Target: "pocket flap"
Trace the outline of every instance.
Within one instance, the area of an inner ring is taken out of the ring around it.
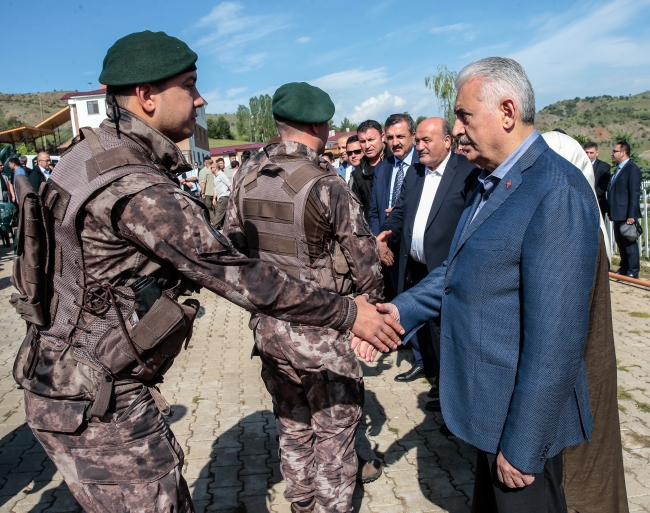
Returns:
[[[84,413],[90,403],[87,401],[79,401],[52,399],[39,396],[28,391],[25,391],[25,400],[26,418],[27,422],[31,428],[44,431],[52,431],[66,433],[73,433],[81,426],[84,421]]]
[[[134,328],[131,336],[134,343],[144,351],[152,348],[170,332],[183,318],[183,312],[180,306],[163,293],[163,294]]]
[[[168,473],[179,463],[179,459],[164,434],[155,434],[146,438],[119,445],[94,447],[77,447],[71,449],[75,462],[78,477],[81,483],[88,484],[131,484],[150,483],[156,481]]]

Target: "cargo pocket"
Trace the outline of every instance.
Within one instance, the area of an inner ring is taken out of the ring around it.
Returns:
[[[74,433],[84,422],[84,414],[90,403],[87,401],[77,401],[45,398],[25,390],[25,401],[26,419],[30,428],[41,431],[49,431],[63,433]]]
[[[180,461],[167,438],[164,434],[157,433],[146,438],[119,445],[94,447],[77,447],[71,449],[75,462],[78,478],[81,483],[107,485],[152,483],[160,479],[171,471]]]
[[[331,421],[336,425],[341,427],[350,425],[360,420],[364,396],[364,388],[361,368],[355,353],[350,352],[346,355],[329,359],[323,362],[327,379],[327,388],[330,410]]]

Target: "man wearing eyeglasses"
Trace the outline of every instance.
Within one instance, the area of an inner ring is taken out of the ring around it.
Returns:
[[[49,179],[51,171],[49,167],[51,160],[50,155],[46,152],[38,152],[36,163],[29,174],[29,181],[36,191],[38,191],[41,184]]]
[[[620,229],[625,224],[632,225],[641,217],[639,200],[641,183],[641,172],[638,166],[630,160],[630,145],[624,141],[616,144],[611,154],[612,160],[617,167],[611,179],[607,190],[608,214],[609,219],[613,221],[615,241],[619,248],[621,258],[620,267],[617,273],[638,279],[640,265],[639,258],[639,249],[636,241],[632,242],[627,239],[621,234]]]
[[[356,196],[363,208],[363,213],[366,220],[368,220],[368,215],[370,206],[375,170],[375,166],[370,164],[363,150],[358,136],[354,135],[349,138],[346,146],[349,162],[349,168],[351,168],[351,174],[348,182],[351,190]]]

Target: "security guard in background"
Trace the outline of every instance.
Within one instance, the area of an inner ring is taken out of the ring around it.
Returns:
[[[304,82],[284,84],[273,94],[272,109],[281,141],[267,146],[243,166],[234,184],[224,232],[242,253],[271,263],[302,280],[344,296],[351,293],[368,295],[371,303],[383,300],[383,285],[378,248],[363,215],[362,207],[333,167],[319,156],[324,150],[335,107],[327,93]],[[351,347],[350,335],[301,323],[288,322],[254,312],[249,325],[254,330],[255,346],[262,359],[262,377],[273,400],[280,445],[281,470],[286,483],[285,498],[292,503],[292,512],[350,512],[358,467],[354,444],[364,399],[364,390],[361,367]],[[381,475],[381,466],[378,460],[361,463],[360,481],[371,482]]]
[[[18,291],[10,300],[28,324],[28,332],[14,365],[14,378],[24,389],[27,422],[63,476],[75,498],[87,512],[141,511],[178,512],[193,511],[189,490],[181,474],[184,454],[161,413],[169,407],[156,387],[191,334],[191,326],[199,306],[196,300],[182,298],[205,287],[249,310],[346,333],[349,329],[384,350],[397,344],[389,321],[363,299],[350,300],[293,278],[267,263],[242,256],[210,224],[204,204],[181,189],[175,175],[191,169],[176,144],[193,135],[197,108],[205,105],[196,88],[196,55],[185,43],[164,33],[145,31],[120,38],[107,52],[99,82],[107,85],[109,116],[97,130],[81,129],[81,136],[61,160],[38,194],[19,176],[21,215],[13,281]]]

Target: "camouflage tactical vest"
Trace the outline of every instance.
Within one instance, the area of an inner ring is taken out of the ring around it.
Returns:
[[[290,158],[279,155],[271,157],[267,155],[247,173],[241,184],[242,190],[239,196],[239,208],[251,257],[259,258],[272,264],[297,278],[314,284],[324,289],[344,295],[351,293],[352,283],[349,277],[349,267],[341,250],[334,240],[321,242],[321,253],[318,259],[311,258],[305,234],[304,215],[309,195],[313,187],[321,178],[335,173],[302,159]]]
[[[89,199],[118,179],[124,178],[128,186],[119,188],[102,206],[106,217],[101,220],[107,226],[112,226],[111,212],[118,201],[155,185],[173,183],[136,144],[123,137],[118,139],[102,130],[82,129],[83,140],[68,150],[69,158],[63,158],[49,180],[41,186],[39,194],[46,219],[47,237],[51,242],[47,257],[47,297],[37,301],[44,322],[34,322],[32,302],[21,285],[30,281],[25,269],[15,266],[14,283],[22,294],[16,294],[12,301],[31,327],[15,362],[14,377],[25,389],[45,397],[94,401],[89,416],[101,417],[106,412],[115,382],[127,380],[154,383],[165,373],[191,334],[191,327],[199,306],[196,300],[177,301],[186,286],[176,269],[162,269],[173,276],[172,282],[142,318],[137,316],[135,296],[129,284],[111,275],[111,266],[101,275],[91,275],[85,269],[84,260],[92,255],[82,248],[78,226],[79,217]],[[137,266],[143,255],[136,250],[127,264],[132,266],[134,278],[140,277]],[[96,234],[97,246],[112,242],[100,231]]]

